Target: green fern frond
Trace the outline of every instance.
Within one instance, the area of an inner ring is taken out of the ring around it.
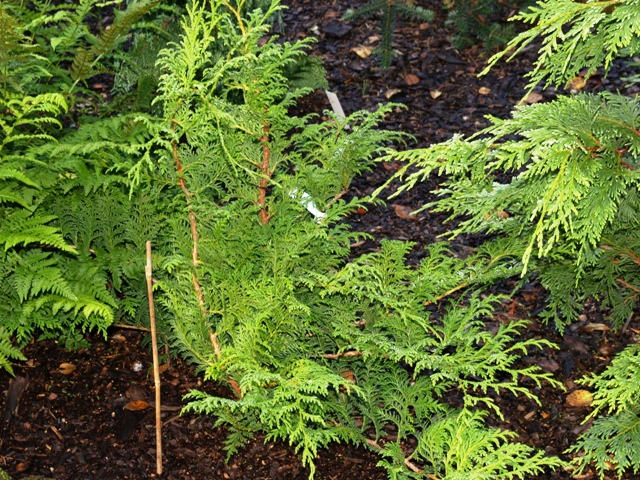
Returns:
[[[157,0],[137,0],[130,3],[125,11],[116,10],[114,21],[109,27],[103,31],[89,50],[85,49],[79,49],[74,58],[70,70],[71,75],[74,80],[83,80],[98,73],[97,65],[101,58],[106,55],[111,53],[125,38],[135,23],[161,3]]]
[[[11,360],[27,361],[27,359],[19,350],[15,348],[11,341],[11,337],[10,332],[6,330],[3,326],[0,326],[0,369],[5,370],[13,376],[13,369],[11,364]]]
[[[4,220],[0,227],[0,244],[4,244],[4,248],[5,252],[18,245],[26,246],[30,244],[44,245],[48,245],[67,252],[75,253],[75,250],[66,243],[60,234],[60,230],[55,227],[47,225],[53,221],[56,217],[50,215],[46,216],[39,216],[27,210],[15,211],[14,213]]]

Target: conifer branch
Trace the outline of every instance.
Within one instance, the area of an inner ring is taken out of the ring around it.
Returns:
[[[269,222],[271,215],[268,214],[266,206],[266,200],[268,184],[271,177],[270,167],[271,151],[268,143],[269,141],[269,132],[270,128],[268,124],[264,126],[264,135],[259,139],[262,144],[263,154],[263,160],[260,168],[262,174],[259,187],[259,194],[257,204],[261,207],[260,214],[260,220],[263,225]]]
[[[219,359],[221,355],[221,349],[218,342],[217,338],[217,334],[213,332],[210,332],[209,337],[216,356]],[[233,389],[236,395],[240,399],[244,398],[243,397],[242,391],[237,381],[230,377],[227,377],[227,380]]]
[[[640,294],[640,290],[639,288],[632,285],[625,281],[621,278],[618,278],[615,280],[623,286],[633,291],[638,294]]]
[[[179,157],[177,141],[173,140],[171,144],[173,157],[176,168],[179,178],[178,182],[186,198],[187,206],[189,210],[189,219],[192,238],[192,263],[195,269],[199,266],[198,249],[198,235],[196,218],[191,203],[190,198],[194,196],[188,189],[184,177],[184,171]],[[192,274],[192,280],[193,284],[203,316],[205,315],[205,305],[204,296],[199,282],[194,271]],[[171,123],[171,130],[174,131],[175,119]]]

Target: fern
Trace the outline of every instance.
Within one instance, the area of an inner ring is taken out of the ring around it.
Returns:
[[[80,49],[76,54],[71,65],[70,70],[71,77],[76,81],[85,79],[96,74],[99,70],[99,62],[102,57],[109,54],[124,40],[134,24],[141,18],[152,10],[159,4],[159,0],[137,0],[128,4],[127,8],[124,12],[116,10],[114,20],[109,29],[105,29],[97,39],[90,50]]]

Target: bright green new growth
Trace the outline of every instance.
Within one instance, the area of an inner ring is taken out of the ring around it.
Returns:
[[[204,370],[205,378],[229,384],[234,398],[223,398],[196,391],[189,394],[193,411],[215,415],[231,431],[226,444],[230,455],[259,430],[270,439],[282,439],[294,446],[313,476],[318,449],[336,441],[366,444],[383,455],[391,478],[409,478],[418,474],[469,471],[483,462],[483,455],[507,462],[507,435],[502,434],[471,464],[458,467],[455,460],[436,466],[426,453],[402,451],[405,440],[420,437],[435,418],[459,418],[437,400],[446,389],[459,388],[468,407],[484,404],[498,410],[491,395],[499,391],[532,396],[518,381],[523,374],[536,383],[552,379],[533,368],[518,369],[512,365],[523,351],[549,344],[536,341],[514,342],[524,323],[516,322],[489,333],[480,319],[491,314],[496,299],[471,297],[469,306],[455,305],[437,321],[424,307],[466,284],[486,281],[494,272],[495,252],[485,252],[465,261],[452,259],[440,245],[433,246],[431,258],[416,270],[405,265],[409,245],[386,242],[381,251],[345,264],[350,242],[357,236],[338,221],[362,202],[341,199],[354,175],[369,167],[375,154],[386,151],[385,143],[402,140],[396,133],[373,130],[390,106],[315,125],[286,113],[301,91],[290,91],[282,71],[306,45],[270,42],[258,48],[270,11],[242,14],[229,5],[217,1],[208,7],[190,6],[180,43],[162,52],[159,97],[165,115],[158,121],[141,117],[153,134],[142,160],[129,171],[134,184],[144,189],[151,177],[165,184],[164,200],[178,210],[169,217],[166,245],[157,246],[157,263],[166,269],[158,278],[159,300],[170,323],[173,345]],[[516,447],[514,478],[560,462]],[[393,426],[399,434],[392,443],[381,444],[385,426]],[[470,432],[473,441],[489,434],[479,424]],[[507,467],[492,464],[486,474],[496,477]],[[459,267],[461,276],[450,279],[451,268]],[[311,204],[322,214],[306,211]]]
[[[637,190],[640,180],[635,159],[640,152],[640,107],[637,100],[611,94],[560,97],[555,102],[519,107],[508,121],[491,118],[493,125],[469,140],[457,137],[423,151],[409,151],[398,154],[397,158],[410,161],[401,174],[414,164],[421,170],[408,176],[402,190],[410,188],[433,171],[449,176],[439,194],[444,198],[435,203],[435,211],[451,211],[453,216],[467,216],[451,234],[483,232],[507,234],[511,241],[512,255],[521,256],[525,272],[532,262],[542,275],[542,283],[551,289],[552,298],[548,315],[559,324],[574,320],[579,314],[579,300],[591,295],[605,294],[605,304],[614,307],[613,321],[622,324],[637,302],[637,291],[625,287],[625,283],[633,285],[638,272],[633,267],[633,244],[619,237],[637,228]],[[504,172],[513,176],[509,184],[494,182],[495,175]],[[575,289],[579,292],[577,298],[566,294]]]
[[[78,81],[95,71],[107,56],[85,44],[104,37],[88,31],[80,14],[94,2],[46,13],[47,23],[39,24],[33,12],[16,8],[40,45],[38,56],[16,18],[0,8],[2,24],[10,25],[0,58],[2,75],[1,108],[11,113],[2,118],[0,173],[5,181],[0,237],[4,246],[1,291],[4,318],[0,332],[0,367],[11,369],[10,359],[20,358],[18,347],[37,334],[78,345],[86,328],[104,331],[112,322],[147,323],[143,243],[153,242],[158,322],[174,349],[199,367],[206,379],[228,384],[231,399],[191,391],[189,409],[213,415],[231,431],[226,445],[230,456],[257,431],[292,444],[313,476],[318,449],[338,440],[366,445],[380,454],[391,478],[519,478],[562,463],[509,440],[512,434],[483,427],[481,406],[499,414],[495,395],[516,394],[535,399],[521,379],[534,386],[553,380],[533,367],[515,367],[517,358],[531,349],[550,346],[546,341],[516,339],[526,322],[499,325],[493,333],[486,324],[500,298],[470,294],[444,307],[440,302],[452,294],[522,271],[508,244],[493,244],[464,260],[454,258],[442,243],[430,246],[428,258],[416,269],[405,264],[412,245],[385,241],[381,250],[348,262],[351,242],[365,235],[351,232],[341,220],[366,200],[344,198],[352,179],[405,137],[375,128],[392,105],[320,123],[315,116],[293,117],[288,111],[305,92],[283,74],[303,56],[309,41],[282,44],[274,38],[259,46],[279,5],[247,11],[243,2],[217,1],[189,5],[180,36],[160,51],[154,75],[157,91],[153,105],[136,103],[145,113],[82,117],[77,108]],[[74,58],[79,44],[88,53],[85,74],[76,75],[60,66]],[[131,4],[118,25],[132,25],[149,3]],[[439,399],[454,388],[464,401],[464,408],[454,411]],[[64,26],[64,35],[52,37],[56,17]],[[97,101],[89,110],[106,113]],[[115,47],[123,38],[103,42]]]
[[[535,67],[527,76],[531,78],[529,85],[530,89],[541,83],[545,86],[561,86],[573,78],[583,69],[587,69],[586,79],[602,66],[607,72],[616,58],[633,56],[640,51],[640,25],[637,20],[640,3],[634,0],[613,0],[580,2],[571,0],[542,0],[511,19],[534,25],[510,41],[504,51],[492,57],[487,68],[481,74],[485,73],[502,58],[510,54],[509,60],[537,38],[543,36],[543,42]]]
[[[510,120],[493,119],[490,127],[467,140],[457,136],[447,142],[424,149],[393,155],[409,163],[398,175],[405,175],[413,165],[419,169],[408,175],[404,188],[410,188],[433,172],[448,175],[438,201],[426,206],[465,217],[451,235],[478,231],[500,235],[480,248],[487,250],[492,243],[505,249],[502,257],[513,268],[504,274],[516,273],[537,276],[550,293],[545,318],[554,320],[558,328],[577,319],[585,299],[591,296],[610,309],[611,319],[617,327],[630,320],[640,300],[639,174],[640,142],[640,105],[638,99],[608,92],[560,97],[551,103],[517,107]],[[529,88],[540,82],[558,87],[586,67],[589,76],[602,66],[607,72],[616,57],[637,53],[640,35],[640,2],[629,0],[573,2],[567,1],[541,2],[514,18],[536,24],[515,38],[505,51],[491,59],[490,66],[515,48],[517,52],[542,35],[542,43]],[[621,353],[604,373],[582,381],[596,391],[592,416],[602,411],[613,415],[598,419],[569,451],[585,453],[574,460],[581,472],[593,463],[602,479],[612,463],[620,477],[626,471],[640,472],[638,402],[638,350],[634,344]],[[503,184],[496,181],[498,175],[510,179]]]

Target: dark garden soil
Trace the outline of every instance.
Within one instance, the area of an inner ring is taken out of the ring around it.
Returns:
[[[88,335],[91,348],[68,353],[53,341],[31,343],[24,352],[29,361],[15,366],[17,376],[29,379],[22,389],[5,373],[0,373],[0,392],[17,400],[17,411],[0,422],[0,465],[15,478],[34,476],[79,480],[155,478],[155,437],[153,408],[130,410],[131,404],[143,407],[154,399],[150,352],[143,332],[112,327],[108,340]],[[486,114],[505,118],[525,93],[523,75],[530,69],[534,51],[530,50],[511,63],[498,65],[488,76],[477,78],[487,59],[480,45],[460,52],[452,48],[441,2],[416,2],[434,9],[438,14],[433,24],[406,23],[400,18],[394,35],[398,53],[391,68],[383,71],[374,57],[361,57],[353,49],[378,45],[379,35],[376,22],[354,21],[347,25],[339,19],[348,7],[356,7],[363,2],[291,0],[279,27],[284,38],[318,37],[311,53],[324,59],[331,90],[338,95],[346,112],[372,108],[389,100],[407,105],[387,120],[383,128],[406,131],[417,137],[410,149],[446,140],[456,133],[470,134],[487,125]],[[587,304],[581,320],[561,334],[536,319],[546,297],[539,285],[529,284],[519,291],[513,301],[505,302],[493,321],[497,323],[523,318],[532,319],[525,337],[545,338],[557,343],[560,350],[537,351],[522,359],[523,364],[537,364],[566,386],[566,393],[554,388],[534,389],[542,404],[509,396],[498,399],[505,419],[492,418],[489,424],[517,431],[520,441],[559,456],[588,425],[581,424],[590,409],[568,406],[566,396],[577,388],[574,382],[586,374],[602,371],[626,344],[638,342],[640,319],[634,317],[625,332],[608,330],[607,315],[595,304]],[[224,450],[225,429],[214,427],[215,419],[179,412],[185,394],[194,387],[212,392],[221,387],[200,381],[191,367],[176,359],[162,377],[164,479],[306,479],[308,473],[289,446],[257,437],[226,463]],[[376,239],[357,246],[354,253],[376,250],[381,239],[390,238],[416,242],[410,261],[419,262],[424,247],[447,230],[443,216],[425,212],[413,217],[407,213],[431,200],[438,181],[434,177],[412,191],[348,220],[356,230],[370,232]],[[340,480],[386,479],[385,471],[375,466],[379,458],[363,447],[337,444],[319,455],[316,478]],[[361,196],[372,192],[400,166],[385,163],[355,180],[351,194]],[[637,90],[623,88],[620,78],[631,72],[623,61],[618,63],[607,79],[597,75],[590,79],[584,90],[617,89],[635,94]],[[299,103],[300,112],[321,112],[330,106],[323,92],[316,92]],[[463,255],[482,238],[467,237],[455,240],[453,251]],[[572,476],[564,471],[533,477],[539,479],[568,479]],[[555,90],[539,91],[541,102],[554,98]],[[507,282],[494,288],[499,292],[511,293],[512,285]],[[590,471],[578,478],[595,478]],[[457,403],[453,391],[449,403]],[[367,48],[357,50],[366,56]]]

